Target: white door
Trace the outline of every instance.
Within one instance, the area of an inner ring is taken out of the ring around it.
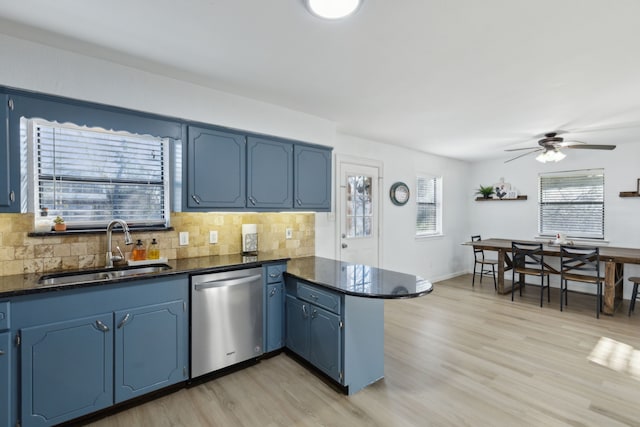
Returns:
[[[375,165],[368,165],[349,162],[339,162],[339,198],[338,203],[339,226],[338,247],[337,252],[341,261],[349,262],[377,267],[380,261],[379,242],[379,199],[379,167]]]

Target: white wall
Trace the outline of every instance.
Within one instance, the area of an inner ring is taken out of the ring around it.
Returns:
[[[459,244],[468,240],[468,197],[466,193],[469,180],[468,163],[397,147],[338,133],[336,137],[335,156],[363,157],[381,162],[383,166],[383,179],[381,185],[382,204],[381,244],[382,258],[381,267],[399,271],[404,271],[419,275],[434,281],[440,280],[463,273],[468,269],[466,253],[470,249]],[[438,175],[443,177],[443,237],[415,239],[415,222],[416,214],[414,193],[407,205],[399,207],[392,204],[388,196],[390,186],[397,181],[404,181],[415,191],[416,176],[420,174]],[[316,219],[316,251],[318,256],[335,257],[337,248],[335,219],[326,214],[317,214]],[[339,193],[334,190],[334,195]]]
[[[576,150],[565,149],[567,157],[559,163],[542,164],[536,161],[534,155],[522,158],[505,164],[504,159],[472,163],[470,174],[470,184],[467,190],[467,197],[472,200],[474,191],[479,185],[488,185],[498,182],[502,177],[522,194],[528,195],[528,201],[482,202],[471,202],[469,210],[470,234],[480,234],[485,238],[532,239],[537,236],[538,224],[538,175],[545,172],[566,171],[583,169],[604,168],[605,178],[605,238],[611,246],[632,247],[640,247],[640,222],[638,218],[640,211],[640,198],[619,198],[620,191],[635,191],[640,173],[637,160],[640,156],[640,143],[618,145],[614,151]],[[625,277],[640,275],[640,266],[625,265]],[[625,283],[625,298],[629,298],[631,292],[629,284]]]
[[[388,145],[337,134],[335,123],[323,119],[258,101],[225,93],[102,60],[0,34],[0,84],[13,87],[112,105],[316,143],[334,147],[337,154],[365,157],[383,162],[384,178],[381,192],[384,196],[382,232],[383,244],[383,267],[420,275],[433,281],[456,275],[469,269],[467,254],[470,248],[460,246],[461,242],[468,240],[469,175],[467,163],[398,148]],[[397,207],[392,205],[387,196],[391,183],[401,180],[415,187],[415,178],[418,173],[443,175],[445,208],[444,213],[444,237],[416,240],[414,236],[415,206]],[[321,213],[316,216],[316,253],[321,256],[335,257],[335,222],[330,215]]]

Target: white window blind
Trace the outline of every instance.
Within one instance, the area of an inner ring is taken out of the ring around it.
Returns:
[[[604,170],[586,170],[567,173],[544,174],[539,176],[539,231],[541,235],[554,235],[558,232],[564,232],[570,237],[597,238],[604,239]]]
[[[416,235],[422,235],[439,234],[441,231],[441,189],[441,178],[435,177],[424,177],[418,176],[416,182],[416,203],[417,207],[416,222]]]
[[[169,200],[169,180],[168,141],[154,137],[86,128],[68,124],[63,125],[39,120],[31,120],[28,125],[29,133],[28,137],[32,164],[33,191],[35,211],[39,212],[44,208],[48,208],[50,214],[63,216],[69,228],[91,228],[105,226],[111,219],[118,218],[125,220],[130,226],[168,226]]]

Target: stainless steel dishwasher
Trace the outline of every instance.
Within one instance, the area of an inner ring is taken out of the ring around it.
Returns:
[[[194,378],[261,355],[263,347],[263,283],[262,268],[247,269],[191,276],[191,377]]]

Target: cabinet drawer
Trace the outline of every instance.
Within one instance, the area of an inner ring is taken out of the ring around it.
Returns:
[[[0,302],[0,331],[11,328],[10,327],[10,302],[8,301],[3,301],[5,302]]]
[[[339,315],[341,311],[340,296],[339,295],[302,282],[297,282],[297,294],[298,298],[307,301],[324,308]]]
[[[283,273],[286,269],[286,264],[278,264],[274,265],[267,265],[267,283],[274,283],[279,282],[283,280]]]

